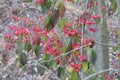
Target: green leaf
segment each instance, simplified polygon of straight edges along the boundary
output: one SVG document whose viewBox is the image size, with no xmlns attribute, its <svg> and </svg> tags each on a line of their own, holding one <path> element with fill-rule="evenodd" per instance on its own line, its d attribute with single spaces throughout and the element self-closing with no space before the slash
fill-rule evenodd
<svg viewBox="0 0 120 80">
<path fill-rule="evenodd" d="M 41 40 L 40 36 L 38 36 L 37 39 L 38 40 L 36 41 L 38 46 L 40 44 L 40 40 Z"/>
<path fill-rule="evenodd" d="M 94 19 L 97 25 L 98 24 L 101 22 L 101 18 L 97 19 Z"/>
<path fill-rule="evenodd" d="M 39 57 L 39 47 L 40 49 L 39 45 L 35 44 L 34 47 L 34 51 L 36 56 Z"/>
<path fill-rule="evenodd" d="M 43 61 L 48 60 L 49 60 L 49 55 L 45 53 L 44 55 L 43 53 L 42 59 Z"/>
<path fill-rule="evenodd" d="M 41 5 L 42 13 L 45 13 L 47 9 L 46 5 Z"/>
<path fill-rule="evenodd" d="M 53 61 L 50 61 L 50 67 L 52 68 L 56 68 L 57 65 L 55 60 L 51 60 Z"/>
<path fill-rule="evenodd" d="M 72 72 L 70 75 L 70 80 L 79 80 L 78 77 L 78 73 L 76 72 Z"/>
<path fill-rule="evenodd" d="M 64 16 L 66 10 L 65 5 L 61 2 L 60 2 L 58 7 L 59 11 L 59 16 L 62 17 Z"/>
<path fill-rule="evenodd" d="M 97 55 L 95 51 L 91 49 L 89 49 L 87 53 L 87 61 L 93 64 L 94 65 L 96 61 L 97 57 Z"/>
<path fill-rule="evenodd" d="M 84 72 L 88 70 L 88 63 L 89 62 L 85 61 L 83 62 L 82 63 L 82 71 Z"/>
<path fill-rule="evenodd" d="M 65 78 L 65 71 L 63 67 L 59 66 L 57 69 L 57 75 L 61 80 L 65 80 L 66 76 Z"/>
<path fill-rule="evenodd" d="M 23 1 L 27 3 L 32 2 L 32 0 L 25 0 Z"/>
<path fill-rule="evenodd" d="M 60 29 L 61 28 L 65 27 L 65 25 L 68 20 L 66 18 L 62 18 L 58 21 L 57 25 Z"/>
<path fill-rule="evenodd" d="M 20 52 L 22 53 L 19 53 L 18 58 L 19 66 L 22 67 L 27 63 L 27 57 L 25 53 L 24 52 Z"/>
<path fill-rule="evenodd" d="M 50 10 L 53 12 L 51 13 L 47 16 L 46 17 L 44 24 L 45 28 L 48 30 L 50 30 L 54 28 L 57 23 L 57 22 L 59 19 L 59 15 L 58 10 L 54 9 Z"/>
<path fill-rule="evenodd" d="M 117 1 L 115 0 L 109 0 L 111 1 L 111 5 L 113 12 L 115 12 L 117 8 Z"/>
<path fill-rule="evenodd" d="M 115 52 L 115 51 L 119 50 L 120 44 L 117 44 L 117 45 L 113 47 L 113 51 Z"/>
<path fill-rule="evenodd" d="M 49 60 L 49 55 L 45 53 L 42 57 L 43 62 L 44 61 Z M 51 67 L 49 66 L 49 62 L 46 62 L 44 63 L 47 68 Z"/>
<path fill-rule="evenodd" d="M 51 22 L 53 22 L 54 27 L 57 23 L 59 19 L 59 13 L 57 9 L 53 9 L 52 12 L 52 18 L 53 18 Z"/>
<path fill-rule="evenodd" d="M 72 39 L 70 37 L 70 41 L 64 52 L 66 53 L 70 51 L 71 49 L 72 51 Z"/>
<path fill-rule="evenodd" d="M 46 27 L 50 24 L 50 20 L 52 17 L 52 15 L 49 15 L 45 18 L 44 25 Z"/>
<path fill-rule="evenodd" d="M 118 30 L 117 34 L 120 35 L 120 30 Z"/>
<path fill-rule="evenodd" d="M 26 42 L 25 45 L 25 50 L 28 52 L 32 49 L 32 45 L 28 42 Z"/>
<path fill-rule="evenodd" d="M 38 63 L 37 66 L 37 71 L 42 77 L 43 73 L 44 75 L 45 69 L 39 65 L 41 65 L 41 63 Z"/>
</svg>

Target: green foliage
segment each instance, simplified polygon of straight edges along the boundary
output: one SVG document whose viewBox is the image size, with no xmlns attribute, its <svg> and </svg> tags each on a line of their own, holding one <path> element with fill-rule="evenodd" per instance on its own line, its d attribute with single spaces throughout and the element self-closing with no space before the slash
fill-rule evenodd
<svg viewBox="0 0 120 80">
<path fill-rule="evenodd" d="M 87 77 L 88 76 L 95 73 L 97 72 L 91 69 L 87 69 L 85 73 Z"/>
<path fill-rule="evenodd" d="M 89 69 L 88 68 L 89 63 L 87 61 L 83 61 L 85 62 L 82 62 L 82 71 L 85 72 Z"/>
<path fill-rule="evenodd" d="M 120 44 L 117 44 L 117 45 L 113 47 L 113 51 L 115 51 L 119 50 L 120 46 Z"/>
<path fill-rule="evenodd" d="M 23 1 L 27 3 L 32 2 L 32 0 L 25 0 Z"/>
<path fill-rule="evenodd" d="M 38 46 L 40 43 L 40 41 L 41 39 L 39 35 L 37 38 L 36 44 L 37 43 Z"/>
<path fill-rule="evenodd" d="M 43 54 L 42 59 L 43 61 L 48 60 L 49 60 L 49 55 L 47 54 Z"/>
<path fill-rule="evenodd" d="M 117 34 L 120 35 L 120 30 L 118 30 Z"/>
<path fill-rule="evenodd" d="M 68 51 L 72 50 L 72 39 L 70 39 L 70 41 L 66 48 L 64 52 L 65 53 L 70 52 Z"/>
<path fill-rule="evenodd" d="M 40 51 L 39 53 L 40 47 L 40 46 L 36 44 L 34 46 L 34 50 L 36 57 L 39 57 Z"/>
<path fill-rule="evenodd" d="M 87 60 L 88 62 L 93 64 L 94 65 L 96 61 L 97 57 L 97 53 L 93 50 L 90 48 L 87 52 Z"/>
<path fill-rule="evenodd" d="M 46 11 L 51 9 L 53 7 L 53 3 L 52 0 L 46 0 L 45 3 L 46 4 L 41 5 L 42 13 L 46 13 Z"/>
<path fill-rule="evenodd" d="M 45 53 L 42 57 L 42 61 L 50 60 L 49 59 L 49 55 Z M 49 62 L 45 62 L 44 64 L 47 68 L 51 67 L 49 65 Z"/>
<path fill-rule="evenodd" d="M 41 68 L 41 63 L 38 63 L 37 65 L 37 69 L 38 73 L 42 76 L 44 74 L 45 70 L 42 66 Z"/>
<path fill-rule="evenodd" d="M 60 29 L 64 27 L 65 27 L 65 25 L 68 20 L 67 19 L 63 17 L 63 18 L 60 19 L 57 24 Z"/>
<path fill-rule="evenodd" d="M 26 42 L 25 45 L 25 50 L 28 52 L 32 49 L 32 45 L 28 42 Z"/>
<path fill-rule="evenodd" d="M 51 68 L 56 68 L 57 66 L 57 64 L 55 60 L 52 60 L 52 62 L 51 60 L 49 64 Z"/>
<path fill-rule="evenodd" d="M 18 62 L 20 67 L 23 67 L 27 62 L 27 57 L 25 53 L 24 52 L 20 52 L 22 53 L 19 53 L 18 58 Z"/>
<path fill-rule="evenodd" d="M 61 2 L 60 1 L 58 8 L 59 12 L 59 16 L 62 17 L 64 16 L 66 10 L 65 5 Z"/>
<path fill-rule="evenodd" d="M 110 0 L 111 2 L 111 7 L 114 13 L 116 11 L 117 7 L 117 1 L 115 0 Z"/>
<path fill-rule="evenodd" d="M 47 30 L 50 30 L 54 28 L 57 23 L 57 22 L 59 18 L 58 11 L 59 10 L 53 9 L 51 14 L 48 15 L 45 19 L 44 25 Z"/>
<path fill-rule="evenodd" d="M 65 71 L 64 67 L 59 66 L 57 69 L 57 75 L 61 80 L 65 80 L 66 76 L 65 75 Z"/>
<path fill-rule="evenodd" d="M 74 73 L 73 71 L 70 75 L 70 80 L 79 80 L 78 73 L 74 71 Z"/>
</svg>

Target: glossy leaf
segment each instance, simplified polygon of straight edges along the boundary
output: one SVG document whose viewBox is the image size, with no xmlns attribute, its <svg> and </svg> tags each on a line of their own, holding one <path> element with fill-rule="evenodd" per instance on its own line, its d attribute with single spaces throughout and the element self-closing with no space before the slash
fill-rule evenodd
<svg viewBox="0 0 120 80">
<path fill-rule="evenodd" d="M 83 62 L 82 63 L 82 71 L 84 72 L 88 70 L 88 63 L 89 62 L 85 61 Z"/>
</svg>

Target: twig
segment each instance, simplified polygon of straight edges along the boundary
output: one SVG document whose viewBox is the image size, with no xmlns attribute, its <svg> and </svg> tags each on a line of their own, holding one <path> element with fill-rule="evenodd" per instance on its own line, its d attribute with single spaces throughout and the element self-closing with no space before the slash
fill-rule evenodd
<svg viewBox="0 0 120 80">
<path fill-rule="evenodd" d="M 58 80 L 61 80 L 59 78 L 48 69 L 44 66 L 40 64 L 38 65 L 40 66 L 46 70 L 50 73 L 52 74 L 52 76 Z"/>
<path fill-rule="evenodd" d="M 29 10 L 33 10 L 31 11 L 35 10 L 39 12 L 40 15 L 41 12 L 36 8 L 27 8 L 23 10 L 19 15 L 20 17 L 25 11 Z"/>
<path fill-rule="evenodd" d="M 66 53 L 61 53 L 61 55 L 56 57 L 49 60 L 38 62 L 41 63 L 49 62 L 53 60 L 54 60 L 63 56 L 65 56 L 71 53 L 72 52 L 82 48 L 87 46 L 89 45 L 82 45 L 84 46 L 80 46 L 79 48 L 76 48 Z"/>
<path fill-rule="evenodd" d="M 92 77 L 105 72 L 110 71 L 115 71 L 119 72 L 120 70 L 116 69 L 105 69 L 107 70 L 103 70 L 91 75 L 85 78 L 84 80 L 90 80 L 91 77 L 92 79 Z"/>
<path fill-rule="evenodd" d="M 120 29 L 120 28 L 112 19 L 108 19 L 109 21 L 113 23 L 116 27 Z"/>
<path fill-rule="evenodd" d="M 109 44 L 96 42 L 96 44 L 101 45 L 109 46 L 112 47 L 116 47 L 120 48 L 120 46 L 112 45 Z"/>
<path fill-rule="evenodd" d="M 1 74 L 6 70 L 13 64 L 14 64 L 18 56 L 18 55 L 8 61 L 9 64 L 1 70 L 0 74 Z"/>
</svg>

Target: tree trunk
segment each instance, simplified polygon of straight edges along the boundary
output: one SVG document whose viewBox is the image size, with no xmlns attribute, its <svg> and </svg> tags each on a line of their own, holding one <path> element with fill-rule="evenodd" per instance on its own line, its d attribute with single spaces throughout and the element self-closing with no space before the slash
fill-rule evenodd
<svg viewBox="0 0 120 80">
<path fill-rule="evenodd" d="M 97 33 L 98 44 L 99 43 L 103 43 L 108 44 L 109 42 L 109 35 L 108 37 L 109 33 L 107 27 L 106 11 L 107 10 L 101 10 L 102 5 L 103 6 L 107 6 L 105 4 L 105 0 L 98 0 L 99 5 L 98 3 L 98 10 L 97 8 L 99 15 L 100 13 L 102 17 L 101 18 L 101 24 Z M 110 68 L 109 67 L 109 47 L 104 45 L 98 45 L 96 46 L 97 54 L 97 63 L 96 63 L 98 70 L 102 70 Z"/>
</svg>

